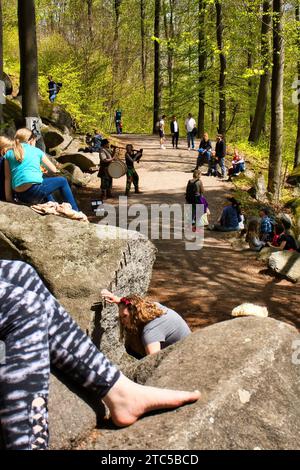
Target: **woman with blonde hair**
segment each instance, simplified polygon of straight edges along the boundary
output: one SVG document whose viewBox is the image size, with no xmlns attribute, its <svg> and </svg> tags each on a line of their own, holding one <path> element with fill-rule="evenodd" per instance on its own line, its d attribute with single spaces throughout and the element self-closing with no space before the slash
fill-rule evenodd
<svg viewBox="0 0 300 470">
<path fill-rule="evenodd" d="M 13 147 L 13 141 L 10 139 L 4 136 L 0 136 L 0 201 L 6 201 L 5 188 L 5 163 L 4 158 L 3 158 L 6 152 Z"/>
<path fill-rule="evenodd" d="M 128 352 L 135 356 L 140 358 L 146 355 L 153 354 L 183 339 L 191 333 L 189 327 L 180 315 L 174 311 L 156 302 L 150 302 L 137 295 L 131 295 L 127 297 L 120 298 L 107 290 L 103 290 L 101 293 L 104 300 L 110 303 L 118 305 L 121 333 L 121 338 L 125 340 L 125 346 Z"/>
<path fill-rule="evenodd" d="M 55 201 L 52 193 L 59 191 L 64 201 L 70 203 L 73 210 L 79 211 L 78 207 L 67 180 L 62 177 L 43 178 L 42 166 L 54 173 L 59 172 L 55 166 L 41 150 L 35 147 L 36 143 L 36 137 L 34 133 L 28 129 L 24 128 L 17 131 L 12 147 L 5 155 L 5 187 L 6 199 L 9 203 L 13 201 L 13 191 L 17 194 L 17 199 L 26 204 L 37 204 L 50 201 Z"/>
</svg>

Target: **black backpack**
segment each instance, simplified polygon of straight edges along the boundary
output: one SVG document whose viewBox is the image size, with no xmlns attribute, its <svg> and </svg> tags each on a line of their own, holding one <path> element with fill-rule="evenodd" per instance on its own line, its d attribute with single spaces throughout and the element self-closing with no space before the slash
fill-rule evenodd
<svg viewBox="0 0 300 470">
<path fill-rule="evenodd" d="M 197 185 L 198 180 L 192 181 L 194 180 L 190 180 L 188 183 L 186 191 L 186 200 L 188 204 L 196 204 L 196 195 L 198 190 Z"/>
</svg>

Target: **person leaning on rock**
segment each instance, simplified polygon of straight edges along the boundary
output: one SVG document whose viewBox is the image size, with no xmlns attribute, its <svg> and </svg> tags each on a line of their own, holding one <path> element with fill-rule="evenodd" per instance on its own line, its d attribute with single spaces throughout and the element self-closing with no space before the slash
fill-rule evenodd
<svg viewBox="0 0 300 470">
<path fill-rule="evenodd" d="M 138 358 L 155 353 L 183 339 L 191 333 L 187 324 L 179 314 L 157 302 L 150 302 L 137 295 L 132 295 L 121 298 L 104 289 L 101 293 L 104 300 L 110 303 L 118 305 L 121 331 L 121 338 L 125 340 L 125 347 L 129 353 Z"/>
</svg>

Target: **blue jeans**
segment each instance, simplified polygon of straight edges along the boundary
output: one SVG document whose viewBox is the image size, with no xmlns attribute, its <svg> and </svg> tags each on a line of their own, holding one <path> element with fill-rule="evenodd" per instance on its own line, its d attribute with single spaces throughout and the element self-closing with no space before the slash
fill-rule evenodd
<svg viewBox="0 0 300 470">
<path fill-rule="evenodd" d="M 73 210 L 79 211 L 78 207 L 68 182 L 64 177 L 53 177 L 49 178 L 44 178 L 42 184 L 33 184 L 28 190 L 21 193 L 17 193 L 18 199 L 22 202 L 29 204 L 38 204 L 50 201 L 56 202 L 52 194 L 52 192 L 59 191 L 64 201 L 71 204 Z"/>
<path fill-rule="evenodd" d="M 187 135 L 188 144 L 188 148 L 192 148 L 193 149 L 195 148 L 194 137 L 194 133 L 192 132 L 188 132 Z"/>
<path fill-rule="evenodd" d="M 218 157 L 218 163 L 221 168 L 222 176 L 225 177 L 226 175 L 226 174 L 225 157 L 222 158 Z"/>
<path fill-rule="evenodd" d="M 200 165 L 201 167 L 204 163 L 205 156 L 206 158 L 207 156 L 207 161 L 208 165 L 210 165 L 211 153 L 212 152 L 201 148 L 199 148 L 198 153 L 199 151 L 199 155 L 197 161 L 197 169 Z"/>
</svg>

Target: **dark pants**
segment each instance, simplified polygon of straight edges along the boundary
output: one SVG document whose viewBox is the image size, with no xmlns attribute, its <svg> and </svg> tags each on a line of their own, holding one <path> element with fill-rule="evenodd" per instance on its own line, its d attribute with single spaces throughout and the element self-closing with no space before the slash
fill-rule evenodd
<svg viewBox="0 0 300 470">
<path fill-rule="evenodd" d="M 172 143 L 174 149 L 175 145 L 177 149 L 178 148 L 179 134 L 179 132 L 176 132 L 172 134 Z"/>
<path fill-rule="evenodd" d="M 195 140 L 194 132 L 188 132 L 187 137 L 188 144 L 188 148 L 190 148 L 194 149 L 195 147 L 194 138 Z"/>
<path fill-rule="evenodd" d="M 129 193 L 133 182 L 135 189 L 135 191 L 138 191 L 139 187 L 139 177 L 135 169 L 128 169 L 127 174 L 127 180 L 126 189 L 126 193 Z"/>
<path fill-rule="evenodd" d="M 63 372 L 73 381 L 85 388 L 97 393 L 100 399 L 105 396 L 120 377 L 120 373 L 94 345 L 47 289 L 33 268 L 25 263 L 17 261 L 0 261 L 0 340 L 5 347 L 5 354 L 0 359 L 0 419 L 5 448 L 9 450 L 21 450 L 44 449 L 48 447 L 48 396 L 50 364 Z"/>
<path fill-rule="evenodd" d="M 40 184 L 36 184 L 32 185 L 30 189 L 21 193 L 17 193 L 17 196 L 20 201 L 24 203 L 33 205 L 43 203 L 49 201 L 56 201 L 52 195 L 54 192 L 59 191 L 64 201 L 71 204 L 73 210 L 79 211 L 78 207 L 68 182 L 66 178 L 62 177 L 48 177 L 43 179 L 43 182 Z"/>
</svg>

